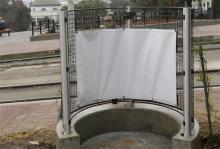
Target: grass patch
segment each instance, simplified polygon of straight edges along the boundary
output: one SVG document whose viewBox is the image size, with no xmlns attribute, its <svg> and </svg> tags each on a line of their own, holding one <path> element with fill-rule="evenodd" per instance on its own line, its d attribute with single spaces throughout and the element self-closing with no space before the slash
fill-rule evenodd
<svg viewBox="0 0 220 149">
<path fill-rule="evenodd" d="M 220 44 L 220 39 L 209 40 L 201 39 L 194 39 L 193 43 L 194 42 L 193 44 L 196 45 L 198 45 L 203 44 L 201 45 L 214 44 Z"/>
</svg>

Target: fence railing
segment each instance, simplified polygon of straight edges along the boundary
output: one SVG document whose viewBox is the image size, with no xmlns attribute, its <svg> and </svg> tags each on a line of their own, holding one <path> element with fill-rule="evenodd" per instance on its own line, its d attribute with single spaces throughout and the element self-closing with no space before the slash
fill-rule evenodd
<svg viewBox="0 0 220 149">
<path fill-rule="evenodd" d="M 42 20 L 38 22 L 38 25 L 37 23 L 33 21 L 31 25 L 32 36 L 38 35 L 41 34 L 50 33 L 54 33 L 59 32 L 59 24 L 54 21 L 56 20 L 52 19 L 53 20 L 49 19 L 44 19 L 46 20 Z"/>
</svg>

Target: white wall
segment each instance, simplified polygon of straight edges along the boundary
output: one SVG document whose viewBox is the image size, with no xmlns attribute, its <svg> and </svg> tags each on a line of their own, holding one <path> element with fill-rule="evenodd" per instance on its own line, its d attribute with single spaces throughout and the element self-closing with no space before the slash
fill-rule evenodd
<svg viewBox="0 0 220 149">
<path fill-rule="evenodd" d="M 46 10 L 47 11 L 54 11 L 54 9 L 57 9 L 59 11 L 61 8 L 61 6 L 51 6 L 37 7 L 33 7 L 32 5 L 31 10 L 31 12 L 37 11 L 41 11 L 44 7 Z"/>
<path fill-rule="evenodd" d="M 198 9 L 202 8 L 202 10 L 208 10 L 208 8 L 212 7 L 212 0 L 194 0 L 196 1 L 192 1 L 192 8 L 194 9 Z"/>
<path fill-rule="evenodd" d="M 201 2 L 198 0 L 194 0 L 196 1 L 192 1 L 192 8 L 195 9 L 199 9 L 201 6 Z"/>
<path fill-rule="evenodd" d="M 202 9 L 204 10 L 208 10 L 208 8 L 212 7 L 212 0 L 202 0 Z"/>
</svg>

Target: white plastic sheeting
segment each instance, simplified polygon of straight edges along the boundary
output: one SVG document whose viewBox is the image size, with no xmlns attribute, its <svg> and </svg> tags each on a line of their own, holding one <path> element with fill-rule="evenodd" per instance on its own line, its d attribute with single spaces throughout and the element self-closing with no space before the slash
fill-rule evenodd
<svg viewBox="0 0 220 149">
<path fill-rule="evenodd" d="M 116 98 L 127 98 L 152 100 L 172 105 L 176 105 L 176 33 L 174 30 L 140 29 L 102 29 L 104 30 L 80 31 L 76 34 L 77 63 L 78 99 L 77 104 L 81 106 L 87 104 L 92 103 L 98 100 L 101 101 Z"/>
</svg>

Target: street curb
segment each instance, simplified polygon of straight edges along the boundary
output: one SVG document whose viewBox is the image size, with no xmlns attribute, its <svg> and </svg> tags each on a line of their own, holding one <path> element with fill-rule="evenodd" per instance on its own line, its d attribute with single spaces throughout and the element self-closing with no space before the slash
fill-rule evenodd
<svg viewBox="0 0 220 149">
<path fill-rule="evenodd" d="M 199 36 L 197 37 L 193 36 L 193 40 L 196 40 L 194 41 L 199 40 L 205 41 L 204 40 L 208 41 L 217 40 L 215 39 L 220 39 L 220 35 L 212 35 L 208 36 Z"/>
<path fill-rule="evenodd" d="M 1 62 L 2 61 L 8 61 L 6 60 L 10 61 L 22 59 L 31 59 L 39 57 L 43 57 L 56 55 L 60 55 L 60 52 L 59 47 L 58 49 L 43 51 L 32 52 L 22 53 L 17 53 L 4 55 L 0 55 Z"/>
<path fill-rule="evenodd" d="M 210 73 L 215 73 L 220 72 L 220 69 L 210 69 L 212 70 L 208 70 L 205 72 Z M 194 73 L 200 73 L 200 71 L 199 70 L 195 70 Z"/>
<path fill-rule="evenodd" d="M 4 101 L 0 101 L 0 104 L 14 103 L 27 102 L 39 101 L 50 100 L 59 100 L 62 98 L 60 96 L 56 97 L 58 96 L 54 97 L 49 97 L 35 98 L 30 98 L 19 100 L 12 100 Z"/>
<path fill-rule="evenodd" d="M 55 82 L 47 83 L 38 83 L 30 84 L 16 85 L 2 86 L 0 86 L 0 89 L 5 89 L 20 88 L 33 87 L 44 86 L 57 85 L 61 85 L 61 82 L 59 81 Z"/>
<path fill-rule="evenodd" d="M 201 85 L 199 86 L 195 86 L 192 88 L 196 89 L 200 89 L 205 87 Z M 214 87 L 220 87 L 220 85 L 210 85 L 209 87 L 213 88 Z"/>
<path fill-rule="evenodd" d="M 40 57 L 26 58 L 17 59 L 7 60 L 1 60 L 0 63 L 8 63 L 20 61 L 27 61 L 36 60 L 43 59 L 56 58 L 60 58 L 60 55 L 54 55 L 50 56 L 44 56 Z"/>
<path fill-rule="evenodd" d="M 51 63 L 44 62 L 40 63 L 28 64 L 21 64 L 23 65 L 15 64 L 14 65 L 12 64 L 13 65 L 0 66 L 0 69 L 3 68 L 18 67 L 31 66 L 43 65 L 47 65 L 56 64 L 60 65 L 60 61 L 56 61 L 58 62 L 49 62 Z M 13 62 L 12 61 L 12 63 L 13 63 Z M 0 64 L 1 64 L 1 63 L 0 62 Z"/>
<path fill-rule="evenodd" d="M 26 84 L 16 85 L 1 86 L 0 85 L 0 89 L 5 89 L 20 88 L 33 87 L 44 86 L 57 85 L 61 85 L 61 82 L 59 81 L 55 81 L 57 82 L 51 82 L 47 83 L 49 82 L 41 83 Z M 213 70 L 208 70 L 207 73 L 215 73 L 220 72 L 220 69 L 211 69 Z M 194 74 L 198 74 L 199 72 L 199 70 L 195 70 L 194 73 Z M 77 82 L 76 80 L 73 82 Z"/>
<path fill-rule="evenodd" d="M 53 96 L 55 97 L 48 97 L 34 98 L 29 98 L 21 100 L 12 100 L 4 101 L 0 101 L 0 104 L 16 103 L 27 102 L 39 101 L 54 100 L 61 100 L 61 96 L 55 96 L 57 97 Z M 204 87 L 202 86 L 196 86 L 198 87 L 194 87 L 194 90 L 202 89 Z M 220 87 L 220 85 L 212 85 L 209 87 Z"/>
</svg>

